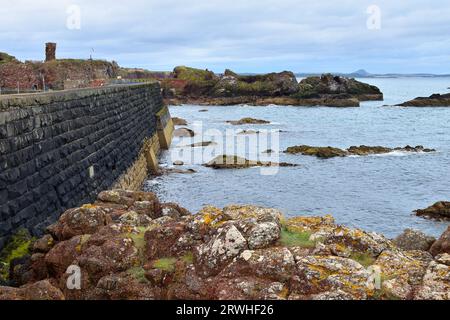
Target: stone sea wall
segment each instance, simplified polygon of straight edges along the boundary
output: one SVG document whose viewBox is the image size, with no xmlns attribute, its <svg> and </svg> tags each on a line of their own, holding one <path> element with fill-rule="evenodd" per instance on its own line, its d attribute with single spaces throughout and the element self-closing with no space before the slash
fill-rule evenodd
<svg viewBox="0 0 450 320">
<path fill-rule="evenodd" d="M 44 228 L 58 219 L 61 213 L 70 208 L 91 202 L 100 191 L 114 187 L 138 190 L 150 171 L 157 167 L 157 155 L 161 147 L 166 148 L 170 143 L 173 126 L 168 109 L 164 106 L 159 84 L 153 84 L 126 85 L 93 89 L 86 89 L 29 95 L 5 96 L 0 98 L 0 248 L 4 246 L 6 239 L 17 230 L 25 228 L 35 235 L 40 235 Z"/>
</svg>

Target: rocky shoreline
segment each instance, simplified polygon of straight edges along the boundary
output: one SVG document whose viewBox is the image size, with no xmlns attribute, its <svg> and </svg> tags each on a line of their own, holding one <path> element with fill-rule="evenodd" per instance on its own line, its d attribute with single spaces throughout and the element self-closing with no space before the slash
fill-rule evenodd
<svg viewBox="0 0 450 320">
<path fill-rule="evenodd" d="M 247 76 L 239 75 L 229 70 L 225 71 L 223 75 L 217 75 L 210 71 L 197 69 L 181 66 L 174 69 L 171 77 L 161 80 L 164 96 L 167 104 L 174 105 L 188 104 L 225 106 L 242 104 L 258 106 L 279 105 L 306 106 L 353 107 L 359 107 L 360 101 L 375 100 L 383 100 L 383 94 L 378 88 L 352 79 L 325 74 L 320 77 L 311 77 L 304 79 L 299 83 L 293 73 L 287 71 L 262 75 Z"/>
<path fill-rule="evenodd" d="M 332 216 L 284 218 L 279 210 L 250 206 L 230 206 L 223 209 L 206 207 L 194 216 L 177 204 L 161 203 L 153 193 L 116 190 L 101 192 L 96 203 L 69 210 L 62 215 L 58 222 L 48 228 L 48 235 L 30 244 L 31 252 L 18 260 L 10 270 L 10 279 L 17 287 L 0 287 L 0 299 L 53 300 L 185 299 L 302 300 L 377 300 L 400 299 L 405 300 L 450 299 L 450 247 L 449 243 L 450 229 L 437 241 L 420 233 L 409 230 L 393 241 L 381 235 L 337 225 Z M 73 280 L 74 269 L 80 271 L 79 290 L 67 285 Z"/>
</svg>

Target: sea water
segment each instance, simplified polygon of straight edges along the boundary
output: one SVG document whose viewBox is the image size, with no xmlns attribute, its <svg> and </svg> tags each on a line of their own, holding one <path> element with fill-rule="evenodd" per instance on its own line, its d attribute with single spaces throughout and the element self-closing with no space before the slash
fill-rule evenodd
<svg viewBox="0 0 450 320">
<path fill-rule="evenodd" d="M 259 168 L 239 170 L 215 170 L 204 167 L 199 163 L 188 163 L 180 169 L 195 169 L 197 174 L 169 174 L 146 181 L 145 189 L 157 193 L 162 201 L 178 203 L 195 213 L 207 204 L 222 207 L 232 204 L 249 204 L 277 208 L 289 216 L 333 215 L 339 224 L 382 233 L 392 238 L 407 228 L 417 229 L 431 235 L 438 236 L 448 227 L 449 223 L 432 221 L 417 217 L 413 214 L 414 210 L 427 207 L 438 201 L 450 201 L 450 108 L 404 108 L 392 106 L 416 97 L 449 92 L 450 78 L 380 78 L 358 80 L 378 86 L 385 94 L 385 101 L 363 102 L 360 108 L 303 107 L 281 106 L 256 107 L 246 106 L 228 106 L 224 107 L 187 105 L 170 107 L 171 116 L 187 119 L 190 127 L 201 125 L 202 132 L 213 129 L 224 134 L 231 130 L 279 130 L 279 151 L 295 145 L 329 146 L 345 148 L 355 145 L 398 147 L 421 145 L 436 149 L 435 153 L 408 153 L 396 152 L 377 156 L 334 158 L 325 160 L 301 155 L 276 154 L 280 161 L 298 164 L 298 167 L 282 168 L 275 175 L 263 175 Z M 161 166 L 171 167 L 181 146 L 191 143 L 191 139 L 184 138 L 185 142 L 175 139 L 171 150 L 162 154 Z M 236 127 L 225 122 L 238 119 L 250 117 L 271 121 L 271 125 L 251 125 Z M 264 158 L 258 149 L 259 155 L 249 154 L 249 158 L 255 157 Z M 202 141 L 206 137 L 198 136 L 193 141 Z M 221 145 L 221 138 L 211 138 Z M 209 112 L 199 112 L 205 108 Z M 211 159 L 204 158 L 203 163 Z"/>
</svg>

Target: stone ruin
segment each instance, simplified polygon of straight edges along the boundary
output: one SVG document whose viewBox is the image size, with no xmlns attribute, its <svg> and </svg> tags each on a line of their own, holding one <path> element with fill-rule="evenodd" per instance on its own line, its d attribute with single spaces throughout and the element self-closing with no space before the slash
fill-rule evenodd
<svg viewBox="0 0 450 320">
<path fill-rule="evenodd" d="M 55 43 L 46 43 L 46 62 L 47 62 L 51 61 L 56 60 L 56 48 L 57 44 Z"/>
</svg>

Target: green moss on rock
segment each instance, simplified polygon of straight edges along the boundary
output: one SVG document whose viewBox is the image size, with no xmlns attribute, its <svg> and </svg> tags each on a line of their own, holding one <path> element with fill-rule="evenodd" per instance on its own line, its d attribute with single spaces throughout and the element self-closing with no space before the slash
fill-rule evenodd
<svg viewBox="0 0 450 320">
<path fill-rule="evenodd" d="M 30 254 L 31 247 L 34 240 L 26 229 L 21 229 L 13 236 L 11 238 L 5 247 L 0 254 L 0 278 L 7 280 L 9 276 L 9 268 L 12 261 L 16 259 L 24 257 Z"/>
</svg>

